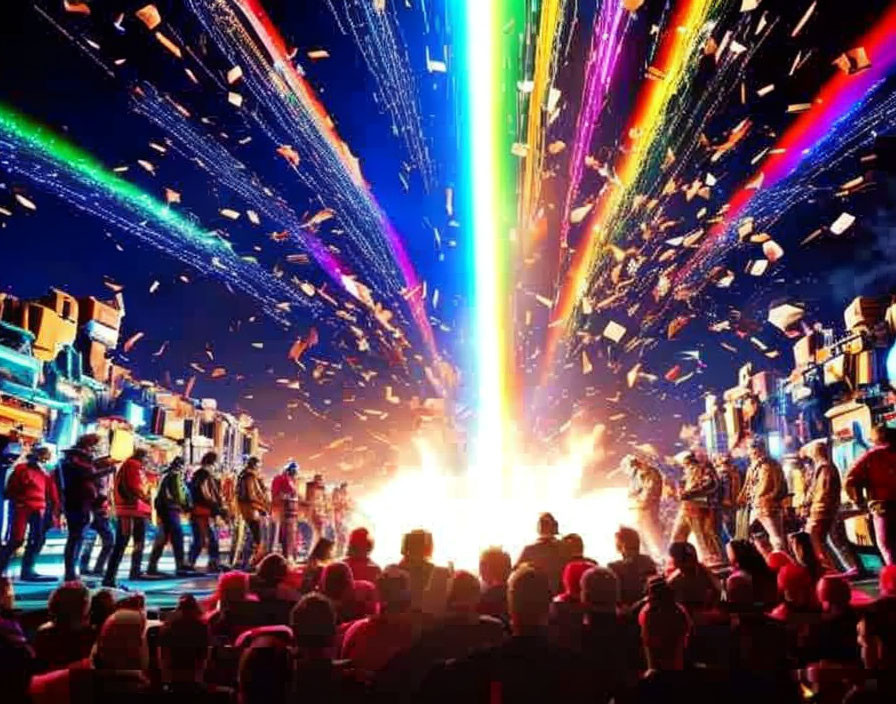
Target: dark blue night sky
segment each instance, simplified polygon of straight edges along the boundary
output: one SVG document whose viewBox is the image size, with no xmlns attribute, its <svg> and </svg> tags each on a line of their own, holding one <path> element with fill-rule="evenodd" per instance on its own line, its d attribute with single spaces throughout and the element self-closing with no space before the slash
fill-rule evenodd
<svg viewBox="0 0 896 704">
<path fill-rule="evenodd" d="M 11 207 L 14 192 L 26 193 L 38 206 L 34 213 L 15 207 L 13 217 L 0 217 L 1 289 L 20 297 L 36 297 L 53 285 L 77 295 L 112 296 L 107 282 L 122 286 L 127 307 L 123 337 L 146 332 L 127 360 L 140 376 L 174 386 L 194 374 L 189 363 L 227 368 L 223 380 L 199 374 L 194 396 L 216 396 L 223 407 L 244 409 L 257 418 L 278 459 L 312 452 L 342 436 L 366 437 L 353 409 L 364 405 L 384 408 L 383 389 L 391 373 L 399 395 L 432 395 L 419 366 L 397 369 L 380 357 L 363 363 L 381 374 L 377 383 L 363 389 L 347 374 L 321 385 L 285 358 L 293 339 L 315 322 L 296 312 L 290 331 L 264 314 L 254 300 L 228 291 L 218 280 L 134 239 L 21 178 L 8 178 L 0 163 L 0 206 Z M 672 448 L 682 423 L 694 422 L 706 390 L 732 387 L 742 363 L 790 371 L 792 341 L 764 322 L 771 303 L 793 299 L 807 304 L 807 322 L 842 325 L 842 309 L 856 294 L 887 295 L 896 288 L 893 272 L 896 192 L 893 162 L 882 159 L 870 167 L 859 158 L 876 150 L 893 155 L 886 137 L 896 124 L 892 108 L 881 117 L 882 133 L 814 180 L 803 198 L 774 221 L 774 233 L 787 255 L 761 278 L 742 274 L 753 253 L 737 247 L 718 263 L 739 274 L 731 289 L 709 289 L 693 305 L 694 320 L 673 341 L 660 334 L 635 357 L 598 343 L 592 353 L 596 371 L 588 383 L 599 390 L 586 398 L 576 355 L 571 370 L 559 362 L 551 387 L 535 395 L 528 419 L 547 435 L 577 410 L 595 419 L 624 411 L 628 416 L 610 432 L 610 443 L 651 442 Z M 106 166 L 129 165 L 125 177 L 161 199 L 166 186 L 182 194 L 181 210 L 196 215 L 206 228 L 225 228 L 238 255 L 255 255 L 264 269 L 280 268 L 319 283 L 324 277 L 313 266 L 284 263 L 293 249 L 268 237 L 274 225 L 226 221 L 219 210 L 246 207 L 195 165 L 173 152 L 157 154 L 148 142 L 164 143 L 166 134 L 131 109 L 130 92 L 143 81 L 177 97 L 214 121 L 208 134 L 228 133 L 226 144 L 304 218 L 321 209 L 318 195 L 303 187 L 245 114 L 256 106 L 234 109 L 210 80 L 195 86 L 184 73 L 186 63 L 165 52 L 132 14 L 146 2 L 93 0 L 89 16 L 63 11 L 61 0 L 10 2 L 0 12 L 0 101 L 89 151 Z M 436 186 L 427 194 L 417 173 L 410 171 L 408 191 L 399 178 L 410 158 L 377 94 L 377 86 L 351 36 L 341 33 L 325 0 L 266 0 L 261 4 L 291 46 L 339 132 L 359 159 L 373 193 L 401 235 L 420 278 L 440 294 L 438 317 L 450 330 L 435 329 L 439 348 L 463 370 L 475 341 L 468 338 L 471 236 L 464 221 L 452 222 L 445 209 L 446 187 L 462 195 L 462 160 L 469 138 L 458 123 L 459 64 L 451 61 L 453 35 L 442 0 L 426 0 L 426 28 L 419 1 L 388 3 L 406 49 L 414 79 L 424 138 L 436 170 Z M 823 3 L 797 42 L 787 34 L 809 3 L 767 0 L 760 7 L 782 25 L 752 58 L 742 75 L 752 91 L 769 82 L 781 86 L 769 101 L 726 100 L 706 125 L 706 138 L 717 144 L 738 120 L 749 118 L 754 126 L 746 143 L 717 167 L 719 175 L 738 183 L 754 170 L 749 160 L 791 122 L 786 105 L 810 99 L 836 70 L 830 64 L 883 15 L 890 2 L 872 0 L 847 9 L 840 3 Z M 598 159 L 612 153 L 653 45 L 650 27 L 666 16 L 666 3 L 649 1 L 637 15 L 592 152 Z M 571 142 L 593 3 L 580 1 L 568 52 L 557 70 L 565 105 L 551 138 Z M 166 27 L 199 53 L 220 79 L 230 65 L 180 0 L 155 0 Z M 842 238 L 826 236 L 802 247 L 799 242 L 814 229 L 830 224 L 843 210 L 858 216 L 855 226 Z M 339 363 L 351 355 L 336 333 L 324 332 L 313 356 Z M 628 390 L 624 373 L 638 360 L 660 379 L 655 383 Z M 100 58 L 127 58 L 111 78 L 83 47 L 85 37 L 101 44 Z M 375 430 L 398 438 L 412 419 L 402 406 Z M 562 202 L 562 160 L 546 175 L 546 200 Z M 837 195 L 838 187 L 862 172 L 876 185 L 846 197 Z M 663 374 L 676 363 L 699 374 L 681 386 L 663 380 Z M 785 78 L 796 49 L 812 49 L 811 62 L 792 79 Z M 730 3 L 713 37 L 737 25 L 737 3 Z M 434 58 L 449 58 L 448 73 L 426 72 L 426 48 Z M 745 335 L 710 333 L 709 324 L 727 319 Z M 781 353 L 771 360 L 748 341 L 754 333 Z M 288 392 L 274 382 L 281 377 L 300 378 L 302 393 Z M 321 229 L 326 241 L 339 245 L 338 222 Z M 590 171 L 582 190 L 598 192 L 602 178 Z M 327 49 L 330 57 L 316 62 L 306 56 L 313 49 Z M 135 165 L 140 158 L 157 165 L 155 177 Z M 891 95 L 896 87 L 892 73 L 878 93 Z M 549 227 L 556 227 L 555 208 L 548 202 Z M 699 367 L 681 353 L 699 351 Z M 603 329 L 607 318 L 581 324 Z M 124 12 L 123 34 L 112 24 Z M 471 403 L 470 390 L 463 386 L 462 402 Z M 342 400 L 355 393 L 358 399 L 352 407 Z M 434 227 L 441 233 L 441 250 L 435 244 Z M 620 390 L 620 402 L 603 402 Z M 695 161 L 690 174 L 706 169 Z M 165 354 L 153 355 L 167 341 Z"/>
</svg>

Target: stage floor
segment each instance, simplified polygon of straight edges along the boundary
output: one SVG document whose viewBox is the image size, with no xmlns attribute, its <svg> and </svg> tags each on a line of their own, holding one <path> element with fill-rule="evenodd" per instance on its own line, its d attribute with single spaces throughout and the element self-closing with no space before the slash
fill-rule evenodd
<svg viewBox="0 0 896 704">
<path fill-rule="evenodd" d="M 139 592 L 145 596 L 148 609 L 161 610 L 173 608 L 182 594 L 192 594 L 198 598 L 208 596 L 214 591 L 218 576 L 199 574 L 192 578 L 174 579 L 175 564 L 169 549 L 165 551 L 159 563 L 160 571 L 173 577 L 159 580 L 133 582 L 127 579 L 130 562 L 129 552 L 123 557 L 118 576 L 119 584 L 127 589 L 116 590 L 116 597 L 124 596 L 129 592 Z M 13 579 L 17 610 L 32 611 L 45 609 L 50 594 L 61 582 L 64 574 L 63 553 L 65 535 L 59 531 L 51 531 L 36 566 L 38 574 L 56 578 L 54 582 L 29 583 L 19 581 L 20 555 L 11 562 L 8 573 Z M 92 590 L 100 588 L 101 577 L 85 576 L 82 581 Z M 144 567 L 152 543 L 148 538 L 144 555 Z M 205 557 L 201 557 L 197 565 L 201 572 L 205 565 Z M 94 560 L 99 549 L 98 544 L 93 551 Z M 227 554 L 226 545 L 222 545 L 222 554 Z"/>
</svg>

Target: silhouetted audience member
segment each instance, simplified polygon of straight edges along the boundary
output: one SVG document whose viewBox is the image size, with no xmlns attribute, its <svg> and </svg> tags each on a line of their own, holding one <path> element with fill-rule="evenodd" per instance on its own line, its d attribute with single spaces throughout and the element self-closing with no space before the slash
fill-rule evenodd
<svg viewBox="0 0 896 704">
<path fill-rule="evenodd" d="M 508 587 L 508 599 L 511 621 L 512 637 L 496 647 L 484 649 L 435 669 L 424 686 L 425 700 L 445 702 L 492 703 L 514 704 L 518 702 L 603 702 L 584 660 L 577 653 L 551 645 L 547 636 L 548 615 L 552 596 L 550 578 L 542 571 L 525 564 L 511 575 Z"/>
<path fill-rule="evenodd" d="M 432 559 L 434 549 L 433 536 L 426 530 L 414 530 L 404 535 L 401 549 L 402 559 L 397 566 L 408 574 L 411 597 L 411 608 L 429 615 L 438 617 L 444 613 L 450 575 L 449 569 L 434 565 Z"/>
<path fill-rule="evenodd" d="M 819 558 L 817 552 L 814 547 L 810 534 L 804 531 L 799 531 L 788 536 L 789 543 L 791 551 L 795 559 L 795 563 L 805 568 L 808 572 L 812 579 L 814 585 L 826 574 L 826 569 Z"/>
<path fill-rule="evenodd" d="M 669 555 L 674 569 L 667 581 L 676 601 L 686 607 L 691 615 L 710 609 L 719 603 L 721 596 L 721 588 L 717 579 L 707 567 L 699 562 L 695 547 L 689 542 L 673 542 L 669 549 Z"/>
<path fill-rule="evenodd" d="M 355 668 L 365 677 L 371 677 L 385 666 L 395 655 L 409 647 L 417 640 L 421 631 L 420 619 L 411 612 L 412 597 L 409 574 L 397 566 L 387 566 L 376 582 L 378 601 L 376 614 L 350 624 L 343 639 L 341 656 L 351 660 Z"/>
<path fill-rule="evenodd" d="M 276 637 L 262 636 L 243 652 L 240 659 L 238 675 L 238 704 L 285 704 L 292 699 L 294 675 L 294 659 L 289 649 Z"/>
<path fill-rule="evenodd" d="M 622 702 L 636 682 L 638 673 L 644 669 L 644 660 L 641 648 L 639 630 L 637 624 L 627 609 L 620 609 L 620 583 L 614 571 L 605 568 L 593 567 L 584 573 L 580 581 L 582 606 L 584 611 L 581 647 L 583 655 L 590 666 L 602 674 L 598 682 L 605 683 L 608 694 L 618 702 Z"/>
<path fill-rule="evenodd" d="M 347 544 L 347 555 L 344 561 L 350 568 L 354 579 L 374 583 L 382 570 L 370 557 L 374 546 L 374 542 L 367 529 L 362 527 L 354 529 L 350 534 Z"/>
<path fill-rule="evenodd" d="M 107 589 L 100 589 L 91 596 L 88 617 L 89 624 L 94 631 L 98 632 L 107 619 L 115 610 L 115 599 L 113 593 Z"/>
<path fill-rule="evenodd" d="M 210 651 L 211 639 L 208 626 L 190 609 L 183 611 L 175 611 L 160 628 L 158 640 L 162 681 L 159 691 L 153 693 L 158 701 L 174 704 L 227 704 L 232 700 L 233 691 L 205 684 L 204 677 Z"/>
<path fill-rule="evenodd" d="M 638 684 L 636 692 L 636 701 L 645 704 L 675 702 L 704 703 L 725 701 L 727 693 L 724 678 L 711 670 L 687 667 L 685 656 L 693 625 L 686 609 L 676 602 L 674 594 L 662 576 L 652 577 L 649 583 L 647 603 L 638 616 L 644 650 L 648 668 Z"/>
<path fill-rule="evenodd" d="M 112 614 L 103 625 L 89 660 L 76 663 L 66 668 L 53 671 L 33 678 L 30 691 L 33 704 L 79 704 L 83 702 L 96 702 L 100 704 L 119 704 L 123 702 L 145 699 L 149 692 L 149 681 L 146 675 L 149 659 L 145 634 L 146 620 L 141 612 L 130 610 L 119 610 Z"/>
<path fill-rule="evenodd" d="M 735 539 L 729 542 L 726 547 L 729 563 L 734 570 L 742 572 L 750 577 L 755 601 L 765 609 L 769 609 L 775 606 L 778 602 L 776 575 L 754 544 L 746 540 Z"/>
<path fill-rule="evenodd" d="M 619 580 L 620 594 L 620 602 L 629 607 L 645 597 L 647 580 L 657 573 L 656 565 L 650 557 L 640 553 L 640 537 L 636 530 L 623 526 L 618 529 L 615 535 L 616 550 L 623 559 L 609 563 L 608 568 L 613 571 Z"/>
<path fill-rule="evenodd" d="M 269 553 L 259 562 L 256 573 L 250 579 L 250 589 L 262 601 L 297 601 L 301 595 L 298 588 L 289 582 L 290 574 L 289 565 L 285 557 L 278 553 Z"/>
<path fill-rule="evenodd" d="M 507 581 L 512 571 L 511 557 L 508 553 L 497 547 L 490 547 L 480 554 L 479 571 L 483 587 L 478 608 L 479 613 L 497 618 L 509 625 L 509 614 L 507 606 Z"/>
<path fill-rule="evenodd" d="M 320 591 L 331 600 L 335 609 L 338 623 L 343 623 L 353 621 L 369 615 L 365 604 L 356 595 L 354 578 L 350 567 L 345 562 L 333 562 L 324 568 L 321 579 Z"/>
<path fill-rule="evenodd" d="M 813 631 L 821 621 L 821 611 L 816 601 L 814 585 L 810 573 L 802 566 L 791 564 L 782 567 L 778 573 L 778 587 L 783 601 L 770 612 L 771 617 L 783 623 L 786 629 L 789 654 L 801 666 L 808 663 L 810 645 Z"/>
<path fill-rule="evenodd" d="M 561 558 L 564 564 L 574 561 L 585 561 L 593 565 L 597 563 L 595 561 L 585 557 L 584 552 L 585 551 L 583 538 L 577 533 L 570 533 L 563 536 L 560 541 L 561 554 Z"/>
<path fill-rule="evenodd" d="M 324 567 L 332 561 L 335 543 L 327 537 L 320 537 L 314 545 L 310 553 L 306 564 L 301 572 L 300 587 L 300 591 L 303 595 L 319 588 L 320 582 Z"/>
<path fill-rule="evenodd" d="M 516 563 L 517 567 L 527 564 L 544 573 L 548 578 L 552 594 L 559 594 L 564 563 L 562 544 L 556 537 L 559 532 L 559 526 L 553 515 L 549 513 L 544 513 L 539 516 L 537 527 L 538 539 L 524 548 Z"/>
<path fill-rule="evenodd" d="M 889 597 L 880 599 L 865 610 L 859 620 L 857 632 L 857 639 L 865 669 L 865 681 L 851 691 L 844 700 L 844 704 L 890 704 L 896 700 L 896 601 Z"/>
<path fill-rule="evenodd" d="M 11 704 L 28 704 L 30 683 L 35 668 L 34 653 L 17 624 L 12 621 L 4 619 L 0 621 L 0 681 L 3 693 L 2 700 Z"/>
<path fill-rule="evenodd" d="M 856 636 L 858 617 L 851 605 L 851 588 L 846 579 L 838 575 L 826 575 L 819 580 L 816 588 L 818 601 L 822 609 L 821 620 L 811 635 L 812 651 L 808 656 L 810 660 L 826 660 L 847 663 L 859 663 L 859 654 Z"/>
<path fill-rule="evenodd" d="M 206 607 L 211 609 L 206 616 L 214 646 L 232 644 L 249 626 L 237 617 L 237 609 L 248 601 L 257 601 L 258 597 L 250 593 L 250 578 L 248 574 L 240 571 L 232 571 L 219 576 L 216 591 L 206 602 Z"/>
<path fill-rule="evenodd" d="M 85 658 L 89 655 L 95 638 L 95 631 L 91 628 L 88 618 L 90 601 L 88 589 L 81 582 L 67 582 L 56 589 L 49 598 L 48 607 L 50 620 L 39 627 L 33 640 L 38 672 L 45 672 L 69 665 Z"/>
<path fill-rule="evenodd" d="M 414 701 L 421 683 L 433 666 L 446 661 L 463 657 L 479 649 L 497 645 L 505 639 L 507 632 L 503 623 L 494 617 L 479 614 L 477 610 L 481 589 L 478 579 L 469 572 L 459 571 L 453 576 L 450 584 L 445 615 L 424 631 L 420 638 L 413 646 L 398 654 L 378 673 L 375 684 L 377 696 L 383 701 Z"/>
<path fill-rule="evenodd" d="M 335 661 L 335 638 L 337 630 L 336 613 L 330 600 L 316 592 L 304 596 L 294 608 L 289 619 L 295 641 L 295 690 L 302 704 L 327 704 L 331 702 L 347 703 L 362 700 L 365 690 L 352 676 L 349 661 Z"/>
<path fill-rule="evenodd" d="M 567 563 L 564 569 L 562 580 L 562 592 L 553 599 L 550 610 L 549 619 L 549 628 L 551 641 L 555 644 L 567 648 L 577 650 L 581 649 L 581 643 L 584 611 L 581 600 L 581 583 L 582 575 L 592 567 L 594 563 L 581 560 L 575 560 Z"/>
</svg>

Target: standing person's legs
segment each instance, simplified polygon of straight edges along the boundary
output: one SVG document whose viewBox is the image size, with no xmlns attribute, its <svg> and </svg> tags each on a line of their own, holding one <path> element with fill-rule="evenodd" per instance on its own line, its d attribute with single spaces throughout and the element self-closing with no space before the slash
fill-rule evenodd
<svg viewBox="0 0 896 704">
<path fill-rule="evenodd" d="M 297 515 L 285 514 L 283 518 L 282 528 L 283 532 L 283 538 L 285 557 L 289 560 L 295 560 L 297 557 Z"/>
<path fill-rule="evenodd" d="M 118 517 L 116 523 L 116 531 L 115 542 L 107 567 L 103 581 L 103 585 L 111 587 L 115 586 L 117 573 L 125 550 L 133 532 L 133 519 L 130 517 Z"/>
<path fill-rule="evenodd" d="M 885 565 L 890 565 L 894 564 L 894 555 L 896 555 L 896 511 L 889 510 L 884 510 L 873 514 L 873 522 L 878 549 L 880 550 Z"/>
<path fill-rule="evenodd" d="M 90 520 L 89 512 L 72 511 L 66 513 L 66 518 L 68 533 L 64 549 L 65 581 L 74 581 L 78 579 L 76 564 L 82 552 L 84 531 Z"/>
<path fill-rule="evenodd" d="M 133 518 L 133 545 L 129 575 L 131 579 L 138 579 L 142 574 L 142 558 L 144 550 L 147 520 L 146 518 L 138 517 Z"/>
<path fill-rule="evenodd" d="M 817 558 L 822 566 L 829 571 L 837 571 L 837 567 L 832 560 L 828 550 L 827 541 L 834 520 L 829 518 L 819 519 L 810 518 L 806 524 L 806 531 L 809 535 L 812 546 Z"/>
<path fill-rule="evenodd" d="M 723 552 L 717 531 L 717 517 L 714 510 L 708 508 L 701 510 L 696 519 L 696 528 L 695 532 L 701 559 L 703 563 L 709 566 L 718 566 L 724 562 Z"/>
<path fill-rule="evenodd" d="M 114 533 L 110 519 L 107 515 L 95 515 L 93 520 L 92 525 L 101 542 L 101 548 L 93 570 L 95 574 L 103 574 L 109 558 L 114 546 Z"/>
<path fill-rule="evenodd" d="M 90 560 L 96 541 L 97 536 L 96 532 L 87 529 L 82 544 L 82 548 L 80 552 L 80 572 L 83 574 L 90 574 Z"/>
<path fill-rule="evenodd" d="M 180 511 L 173 511 L 169 514 L 168 521 L 169 538 L 171 542 L 173 555 L 174 555 L 176 570 L 180 571 L 184 570 L 186 566 L 184 558 L 184 537 Z"/>
<path fill-rule="evenodd" d="M 261 560 L 264 555 L 265 549 L 262 533 L 262 522 L 260 518 L 253 518 L 249 523 L 249 530 L 251 535 L 253 548 L 251 554 L 250 566 L 254 566 Z"/>
<path fill-rule="evenodd" d="M 29 514 L 27 510 L 21 507 L 11 506 L 9 539 L 0 549 L 0 575 L 4 575 L 11 560 L 15 553 L 24 542 L 25 538 L 26 529 L 28 525 Z"/>
<path fill-rule="evenodd" d="M 150 574 L 158 574 L 158 563 L 164 551 L 165 546 L 170 538 L 171 534 L 167 516 L 160 515 L 158 517 L 157 532 L 151 550 L 148 562 L 147 572 Z"/>
<path fill-rule="evenodd" d="M 862 562 L 854 546 L 849 540 L 847 536 L 843 519 L 838 516 L 833 521 L 828 534 L 827 546 L 845 567 L 861 573 L 864 569 Z"/>
<path fill-rule="evenodd" d="M 208 556 L 209 555 L 208 567 L 209 571 L 214 571 L 218 569 L 220 564 L 220 547 L 215 518 L 213 517 L 208 519 L 207 524 Z"/>
<path fill-rule="evenodd" d="M 202 551 L 205 546 L 208 527 L 208 519 L 203 516 L 194 516 L 191 519 L 191 525 L 192 539 L 188 557 L 190 566 L 194 567 L 197 560 Z"/>
<path fill-rule="evenodd" d="M 783 518 L 780 512 L 769 515 L 761 515 L 757 518 L 768 534 L 769 540 L 773 550 L 787 552 L 789 555 L 789 551 L 784 533 L 783 522 Z"/>
<path fill-rule="evenodd" d="M 637 522 L 646 549 L 649 554 L 655 557 L 663 555 L 664 551 L 662 546 L 661 529 L 659 522 L 658 510 L 640 509 L 637 512 Z"/>
<path fill-rule="evenodd" d="M 676 517 L 671 533 L 670 542 L 686 542 L 692 531 L 691 518 L 684 510 L 680 508 Z"/>
<path fill-rule="evenodd" d="M 22 561 L 21 568 L 21 575 L 23 579 L 36 576 L 35 569 L 36 560 L 44 543 L 44 517 L 42 512 L 38 511 L 30 511 L 27 520 L 29 534 Z"/>
</svg>

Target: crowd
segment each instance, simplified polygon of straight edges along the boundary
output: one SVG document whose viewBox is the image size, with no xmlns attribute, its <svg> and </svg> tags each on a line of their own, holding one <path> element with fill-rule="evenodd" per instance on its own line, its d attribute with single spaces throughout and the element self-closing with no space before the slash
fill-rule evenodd
<svg viewBox="0 0 896 704">
<path fill-rule="evenodd" d="M 869 510 L 883 563 L 876 600 L 852 586 L 860 563 L 843 535 L 839 475 L 823 442 L 801 448 L 805 487 L 796 505 L 781 467 L 755 439 L 749 446 L 750 465 L 744 476 L 726 456 L 710 463 L 691 451 L 680 454 L 681 479 L 670 488 L 677 506 L 666 545 L 659 505 L 669 482 L 643 458 L 626 458 L 637 529 L 621 526 L 614 537 L 619 559 L 603 566 L 591 559 L 579 534 L 561 536 L 557 520 L 548 512 L 538 517 L 536 538 L 515 560 L 498 546 L 482 552 L 478 575 L 433 563 L 433 535 L 418 529 L 403 536 L 400 562 L 380 568 L 371 558 L 374 540 L 364 527 L 348 535 L 345 548 L 321 535 L 303 563 L 293 561 L 297 467 L 288 465 L 267 490 L 256 459 L 249 459 L 229 502 L 211 454 L 186 483 L 178 460 L 167 467 L 151 497 L 140 450 L 113 472 L 93 453 L 88 435 L 64 459 L 58 484 L 43 471 L 44 454 L 36 447 L 12 474 L 13 538 L 0 553 L 4 562 L 29 534 L 22 576 L 31 576 L 48 507 L 60 502 L 69 527 L 65 581 L 48 600 L 49 620 L 32 632 L 17 622 L 11 581 L 3 580 L 0 610 L 0 679 L 10 702 L 150 701 L 237 702 L 243 704 L 293 702 L 586 702 L 634 704 L 670 701 L 871 704 L 896 701 L 896 565 L 892 564 L 896 502 L 896 444 L 889 430 L 877 428 L 874 446 L 846 473 L 845 489 L 860 510 Z M 179 574 L 191 574 L 201 550 L 209 551 L 209 569 L 220 572 L 215 593 L 205 600 L 185 595 L 172 613 L 151 614 L 137 593 L 116 603 L 110 590 L 89 591 L 76 574 L 85 528 L 92 525 L 103 542 L 104 586 L 112 586 L 127 544 L 132 540 L 131 578 L 142 577 L 142 546 L 153 502 L 159 528 L 147 572 L 156 572 L 161 551 L 171 541 Z M 215 523 L 237 510 L 250 550 L 237 557 L 241 570 L 228 571 L 220 561 Z M 112 476 L 116 529 L 112 539 L 103 480 Z M 185 557 L 180 522 L 186 512 L 195 539 Z M 277 552 L 262 538 L 262 524 L 272 525 Z"/>
<path fill-rule="evenodd" d="M 726 540 L 756 538 L 766 549 L 795 555 L 799 549 L 810 554 L 818 569 L 842 572 L 851 577 L 865 577 L 865 568 L 853 544 L 847 539 L 841 502 L 844 491 L 852 502 L 853 513 L 867 514 L 875 544 L 885 565 L 893 564 L 896 547 L 896 431 L 880 425 L 871 432 L 874 445 L 855 462 L 841 483 L 840 472 L 831 460 L 828 440 L 815 439 L 785 457 L 788 471 L 769 454 L 763 437 L 750 437 L 746 444 L 749 464 L 743 473 L 729 454 L 720 454 L 709 460 L 696 451 L 686 450 L 675 457 L 681 473 L 677 478 L 666 477 L 648 459 L 630 454 L 622 463 L 629 477 L 629 495 L 637 525 L 645 538 L 647 551 L 657 559 L 665 554 L 666 542 L 684 542 L 693 536 L 701 559 L 713 568 L 727 564 L 723 545 Z M 670 496 L 677 507 L 668 536 L 662 529 L 662 497 Z"/>
<path fill-rule="evenodd" d="M 370 559 L 374 541 L 363 527 L 352 532 L 344 559 L 331 559 L 324 549 L 303 568 L 294 568 L 277 552 L 264 557 L 253 574 L 236 570 L 219 575 L 216 592 L 204 600 L 185 594 L 173 611 L 154 617 L 136 593 L 116 603 L 110 590 L 91 592 L 77 580 L 58 586 L 48 602 L 48 621 L 26 636 L 16 620 L 11 581 L 3 580 L 0 607 L 0 672 L 5 702 L 51 703 L 131 701 L 263 704 L 287 702 L 645 702 L 800 702 L 871 704 L 896 701 L 896 566 L 885 566 L 880 575 L 880 596 L 875 600 L 854 591 L 844 577 L 777 550 L 764 555 L 753 542 L 734 539 L 725 546 L 731 572 L 723 579 L 702 563 L 691 543 L 673 541 L 661 566 L 641 552 L 638 531 L 622 526 L 615 535 L 619 559 L 603 567 L 588 557 L 581 539 L 574 534 L 559 538 L 557 521 L 547 513 L 538 519 L 538 539 L 525 549 L 516 563 L 499 547 L 482 552 L 478 576 L 434 564 L 432 536 L 421 529 L 404 536 L 401 562 L 381 568 Z"/>
<path fill-rule="evenodd" d="M 188 477 L 183 459 L 178 456 L 159 473 L 148 465 L 146 449 L 139 447 L 119 466 L 99 453 L 100 438 L 95 434 L 86 434 L 64 453 L 57 469 L 49 472 L 50 450 L 38 444 L 30 448 L 0 481 L 11 508 L 8 535 L 0 548 L 0 575 L 4 575 L 16 551 L 24 545 L 20 580 L 34 582 L 56 580 L 38 573 L 35 567 L 49 526 L 64 523 L 68 530 L 64 551 L 65 581 L 77 581 L 79 574 L 101 576 L 104 587 L 117 587 L 117 575 L 128 546 L 132 546 L 128 581 L 163 578 L 158 563 L 168 543 L 174 555 L 176 577 L 194 576 L 200 554 L 207 552 L 206 571 L 216 573 L 230 568 L 221 557 L 219 530 L 225 528 L 232 534 L 230 562 L 242 569 L 254 568 L 265 555 L 276 548 L 293 561 L 299 557 L 301 517 L 311 537 L 330 533 L 338 549 L 343 541 L 348 498 L 345 484 L 327 494 L 321 475 L 315 475 L 300 493 L 297 462 L 290 462 L 274 479 L 269 489 L 262 476 L 259 459 L 251 456 L 239 474 L 223 471 L 214 452 L 208 452 Z M 147 566 L 143 565 L 145 542 L 154 515 L 156 531 Z M 186 518 L 192 535 L 189 550 L 185 550 L 184 522 Z M 97 537 L 102 545 L 94 560 L 93 554 Z"/>
</svg>

